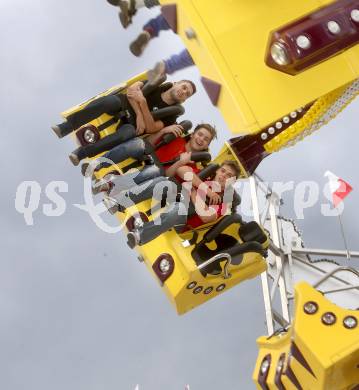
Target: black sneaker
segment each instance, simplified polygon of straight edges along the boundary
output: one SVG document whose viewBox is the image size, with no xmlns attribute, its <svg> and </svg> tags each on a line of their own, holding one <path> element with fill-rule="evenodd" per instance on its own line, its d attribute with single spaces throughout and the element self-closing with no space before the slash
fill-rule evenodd
<svg viewBox="0 0 359 390">
<path fill-rule="evenodd" d="M 59 138 L 63 138 L 65 136 L 69 134 L 74 130 L 70 124 L 69 122 L 63 122 L 62 124 L 56 125 L 51 126 L 52 129 Z"/>
<path fill-rule="evenodd" d="M 119 6 L 119 0 L 107 0 L 108 3 L 114 6 Z"/>
<path fill-rule="evenodd" d="M 111 184 L 109 183 L 104 183 L 95 185 L 92 188 L 92 194 L 95 195 L 96 195 L 102 192 L 106 192 L 110 191 L 111 187 Z"/>
<path fill-rule="evenodd" d="M 138 232 L 138 231 L 135 230 L 130 232 L 127 235 L 127 245 L 132 249 L 134 249 L 140 242 L 140 236 Z"/>
<path fill-rule="evenodd" d="M 90 172 L 89 172 L 88 168 L 90 164 L 88 163 L 83 163 L 81 166 L 81 172 L 84 177 L 88 177 L 90 176 Z"/>
<path fill-rule="evenodd" d="M 72 152 L 69 156 L 69 158 L 73 165 L 77 166 L 77 164 L 78 166 L 80 161 L 79 158 L 75 152 Z"/>
<path fill-rule="evenodd" d="M 108 196 L 105 196 L 103 200 L 103 202 L 108 211 L 113 215 L 117 213 L 118 211 L 118 205 L 116 201 L 112 198 Z"/>
</svg>

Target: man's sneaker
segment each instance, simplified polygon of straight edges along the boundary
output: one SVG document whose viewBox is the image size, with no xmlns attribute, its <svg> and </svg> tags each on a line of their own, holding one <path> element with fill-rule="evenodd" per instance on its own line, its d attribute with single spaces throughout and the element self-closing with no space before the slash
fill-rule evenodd
<svg viewBox="0 0 359 390">
<path fill-rule="evenodd" d="M 74 130 L 70 124 L 70 123 L 66 121 L 58 125 L 55 125 L 51 126 L 52 129 L 59 138 L 63 138 L 65 136 L 69 134 Z"/>
<path fill-rule="evenodd" d="M 81 172 L 84 177 L 89 177 L 91 173 L 91 170 L 87 168 L 91 165 L 88 163 L 83 163 L 81 166 Z"/>
<path fill-rule="evenodd" d="M 133 55 L 137 57 L 141 56 L 144 50 L 147 46 L 150 40 L 151 40 L 151 36 L 147 31 L 143 31 L 130 45 L 129 48 Z"/>
<path fill-rule="evenodd" d="M 132 249 L 134 249 L 136 245 L 138 245 L 140 242 L 140 235 L 138 231 L 137 230 L 133 230 L 127 234 L 127 242 L 128 246 Z"/>
<path fill-rule="evenodd" d="M 157 62 L 153 69 L 149 70 L 147 74 L 148 76 L 148 80 L 151 84 L 158 85 L 164 81 L 162 81 L 166 74 L 166 66 L 164 61 L 159 61 L 161 62 Z"/>
<path fill-rule="evenodd" d="M 116 201 L 112 198 L 108 196 L 105 196 L 103 200 L 103 202 L 108 211 L 113 215 L 117 213 L 118 211 L 118 205 Z"/>
<path fill-rule="evenodd" d="M 61 134 L 61 130 L 59 126 L 58 125 L 54 125 L 52 126 L 51 127 L 53 131 L 54 131 L 58 138 L 62 138 L 64 136 Z"/>
<path fill-rule="evenodd" d="M 119 6 L 119 0 L 107 0 L 108 3 L 114 6 Z"/>
<path fill-rule="evenodd" d="M 96 184 L 92 187 L 92 191 L 93 195 L 96 195 L 102 192 L 107 192 L 111 190 L 111 184 L 107 182 L 105 183 L 100 184 Z"/>
<path fill-rule="evenodd" d="M 69 156 L 69 158 L 73 165 L 77 166 L 77 164 L 78 166 L 80 161 L 79 158 L 75 152 L 72 152 Z"/>
</svg>

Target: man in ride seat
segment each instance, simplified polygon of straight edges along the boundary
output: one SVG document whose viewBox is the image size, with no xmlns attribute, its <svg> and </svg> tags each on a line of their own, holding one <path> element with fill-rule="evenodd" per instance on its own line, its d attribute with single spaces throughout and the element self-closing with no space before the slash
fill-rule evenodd
<svg viewBox="0 0 359 390">
<path fill-rule="evenodd" d="M 213 222 L 226 213 L 227 206 L 223 201 L 225 189 L 229 188 L 227 184 L 232 184 L 239 175 L 240 169 L 236 162 L 228 160 L 223 162 L 220 167 L 216 170 L 214 179 L 212 181 L 208 180 L 202 183 L 198 188 L 192 187 L 187 194 L 190 199 L 190 207 L 186 201 L 184 195 L 180 201 L 173 202 L 165 212 L 161 213 L 159 217 L 150 222 L 143 223 L 141 227 L 137 228 L 127 234 L 128 244 L 132 249 L 137 245 L 144 245 L 155 238 L 177 225 L 185 225 L 192 229 L 208 223 Z M 221 201 L 216 203 L 206 202 L 206 197 L 211 189 L 217 192 L 220 197 Z M 188 190 L 183 189 L 182 195 Z"/>
<path fill-rule="evenodd" d="M 105 201 L 111 213 L 118 211 L 118 205 L 117 198 L 122 201 L 123 197 L 129 196 L 134 203 L 138 203 L 146 199 L 150 199 L 155 185 L 159 182 L 165 180 L 169 177 L 174 177 L 179 168 L 185 166 L 189 166 L 195 172 L 199 172 L 200 168 L 195 163 L 191 163 L 191 153 L 206 151 L 212 140 L 217 137 L 216 129 L 209 124 L 198 124 L 188 140 L 184 137 L 180 137 L 181 133 L 181 129 L 177 124 L 163 129 L 159 133 L 151 135 L 146 138 L 153 145 L 159 144 L 162 138 L 166 133 L 171 132 L 177 137 L 168 144 L 158 148 L 154 153 L 159 162 L 163 164 L 166 177 L 161 176 L 161 168 L 155 164 L 149 166 L 145 166 L 142 171 L 124 175 L 102 184 L 95 187 L 94 194 L 103 191 L 107 191 L 110 197 Z M 141 138 L 136 138 L 119 145 L 104 156 L 115 163 L 121 162 L 130 157 L 138 159 L 143 159 L 145 155 L 146 147 L 145 141 Z M 97 170 L 110 166 L 112 164 L 107 162 L 98 164 Z M 140 196 L 136 195 L 140 190 L 137 188 L 140 184 L 143 190 Z M 83 164 L 83 174 L 88 170 L 88 165 Z M 177 162 L 165 164 L 165 162 L 178 158 Z M 208 196 L 217 197 L 217 194 L 210 192 Z M 183 181 L 180 177 L 176 177 L 179 181 Z M 129 189 L 128 193 L 124 191 Z"/>
<path fill-rule="evenodd" d="M 145 132 L 150 134 L 155 133 L 167 126 L 176 122 L 177 115 L 173 115 L 167 116 L 160 120 L 155 121 L 150 111 L 154 111 L 182 103 L 196 92 L 196 86 L 192 81 L 186 80 L 181 81 L 172 83 L 164 83 L 154 89 L 145 97 L 142 92 L 143 82 L 137 82 L 128 87 L 126 94 L 110 95 L 98 98 L 79 111 L 69 115 L 66 121 L 58 125 L 51 126 L 53 130 L 60 138 L 70 133 L 85 124 L 95 119 L 105 113 L 112 115 L 119 115 L 121 119 L 120 129 L 113 134 L 100 140 L 95 144 L 79 148 L 69 156 L 74 165 L 78 165 L 79 161 L 86 157 L 91 157 L 105 150 L 108 150 L 118 144 Z M 122 130 L 122 119 L 124 123 L 131 124 Z"/>
</svg>

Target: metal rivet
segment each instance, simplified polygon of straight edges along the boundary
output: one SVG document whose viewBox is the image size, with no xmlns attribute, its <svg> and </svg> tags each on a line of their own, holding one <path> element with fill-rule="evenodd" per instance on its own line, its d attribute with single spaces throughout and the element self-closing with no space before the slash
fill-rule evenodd
<svg viewBox="0 0 359 390">
<path fill-rule="evenodd" d="M 329 21 L 327 24 L 328 29 L 332 34 L 336 34 L 335 35 L 340 33 L 341 31 L 341 29 L 338 23 L 334 21 Z"/>
<path fill-rule="evenodd" d="M 311 43 L 308 37 L 304 35 L 301 35 L 296 38 L 296 42 L 299 48 L 300 47 L 302 49 L 307 49 L 311 47 Z"/>
<path fill-rule="evenodd" d="M 313 302 L 314 301 L 310 301 L 304 304 L 304 309 L 305 313 L 310 314 L 314 314 L 318 311 L 318 307 L 317 303 Z"/>
<path fill-rule="evenodd" d="M 187 289 L 192 289 L 198 284 L 194 281 L 192 282 L 191 282 L 187 285 Z"/>
<path fill-rule="evenodd" d="M 357 9 L 353 9 L 351 12 L 351 18 L 353 21 L 358 23 L 359 21 L 359 10 Z"/>
<path fill-rule="evenodd" d="M 275 128 L 274 127 L 270 127 L 268 130 L 268 133 L 272 135 L 273 134 L 275 133 Z"/>
<path fill-rule="evenodd" d="M 196 32 L 191 28 L 189 28 L 185 30 L 185 34 L 188 40 L 189 39 L 193 39 L 197 38 Z"/>
<path fill-rule="evenodd" d="M 328 313 L 324 313 L 322 317 L 322 322 L 326 325 L 331 325 L 335 324 L 336 320 L 336 318 L 335 314 L 331 312 L 326 312 Z"/>
<path fill-rule="evenodd" d="M 347 316 L 343 321 L 344 326 L 348 329 L 352 329 L 356 328 L 358 324 L 358 320 L 355 317 L 351 316 Z"/>
</svg>

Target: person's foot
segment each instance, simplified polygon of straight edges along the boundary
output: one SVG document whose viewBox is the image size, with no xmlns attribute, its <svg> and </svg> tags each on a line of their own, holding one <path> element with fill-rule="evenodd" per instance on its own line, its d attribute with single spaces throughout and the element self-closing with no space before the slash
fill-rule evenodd
<svg viewBox="0 0 359 390">
<path fill-rule="evenodd" d="M 117 213 L 118 211 L 118 203 L 112 198 L 108 196 L 105 196 L 103 200 L 103 202 L 108 211 L 113 215 Z"/>
<path fill-rule="evenodd" d="M 101 183 L 94 183 L 96 184 L 92 187 L 92 191 L 93 195 L 96 195 L 102 192 L 109 192 L 111 189 L 111 184 L 108 182 L 100 184 Z"/>
<path fill-rule="evenodd" d="M 91 171 L 92 170 L 88 169 L 90 165 L 89 163 L 83 163 L 81 167 L 81 172 L 84 177 L 90 177 L 91 173 Z"/>
<path fill-rule="evenodd" d="M 137 57 L 141 56 L 144 50 L 147 46 L 150 40 L 151 40 L 151 36 L 147 31 L 143 31 L 130 45 L 129 48 L 132 54 L 136 56 Z"/>
<path fill-rule="evenodd" d="M 114 6 L 118 6 L 119 4 L 119 0 L 107 0 L 108 3 Z"/>
<path fill-rule="evenodd" d="M 148 80 L 151 84 L 158 85 L 163 79 L 166 75 L 166 68 L 165 63 L 164 61 L 160 61 L 155 64 L 154 68 L 150 70 L 147 72 L 148 78 Z"/>
<path fill-rule="evenodd" d="M 78 166 L 79 162 L 80 162 L 79 158 L 75 152 L 72 152 L 69 156 L 70 161 L 71 161 L 74 166 Z"/>
<path fill-rule="evenodd" d="M 128 246 L 132 249 L 134 249 L 136 245 L 138 245 L 140 242 L 140 235 L 138 231 L 137 230 L 133 230 L 127 234 L 127 242 Z"/>
<path fill-rule="evenodd" d="M 58 138 L 62 138 L 67 135 L 71 133 L 74 130 L 71 125 L 67 122 L 64 122 L 58 125 L 52 125 L 51 127 L 52 129 L 58 137 Z"/>
</svg>

